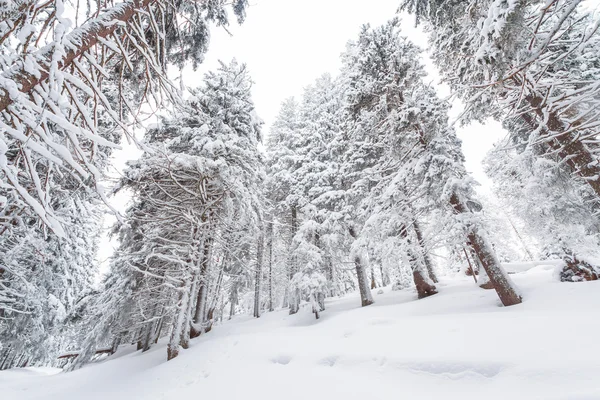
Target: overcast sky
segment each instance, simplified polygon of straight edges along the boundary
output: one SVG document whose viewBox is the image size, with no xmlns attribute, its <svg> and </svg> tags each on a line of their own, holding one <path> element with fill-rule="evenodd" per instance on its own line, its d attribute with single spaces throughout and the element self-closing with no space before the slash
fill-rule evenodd
<svg viewBox="0 0 600 400">
<path fill-rule="evenodd" d="M 258 115 L 264 120 L 266 133 L 278 111 L 280 103 L 286 98 L 292 96 L 300 97 L 304 88 L 325 72 L 336 75 L 340 67 L 340 54 L 344 51 L 347 41 L 355 39 L 358 35 L 361 25 L 368 23 L 374 26 L 382 24 L 395 16 L 399 0 L 251 0 L 246 21 L 240 26 L 234 20 L 228 28 L 231 35 L 221 28 L 213 28 L 209 49 L 205 61 L 197 72 L 187 68 L 184 72 L 184 80 L 187 85 L 194 86 L 200 83 L 205 72 L 217 68 L 219 59 L 228 62 L 233 58 L 246 64 L 255 83 L 253 87 L 253 97 Z M 468 169 L 487 191 L 489 184 L 481 168 L 481 161 L 494 142 L 504 135 L 498 123 L 490 122 L 485 125 L 473 124 L 464 128 L 457 127 L 457 132 L 462 141 Z M 423 48 L 427 47 L 427 36 L 419 28 L 415 28 L 413 17 L 401 14 L 404 35 Z M 132 146 L 127 146 L 115 156 L 116 169 L 122 169 L 127 160 L 139 157 L 140 152 Z M 427 57 L 425 63 L 432 82 L 442 97 L 449 96 L 449 89 L 439 83 L 439 75 Z M 103 238 L 99 258 L 103 261 L 110 256 L 116 243 Z M 121 196 L 113 201 L 118 210 L 124 211 L 127 197 Z M 452 113 L 455 117 L 461 109 L 457 101 Z M 107 225 L 114 221 L 110 218 Z"/>
</svg>

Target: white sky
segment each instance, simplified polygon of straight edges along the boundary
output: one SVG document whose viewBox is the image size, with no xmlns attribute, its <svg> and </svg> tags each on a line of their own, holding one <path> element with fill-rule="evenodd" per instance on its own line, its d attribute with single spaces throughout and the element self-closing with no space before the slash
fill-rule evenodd
<svg viewBox="0 0 600 400">
<path fill-rule="evenodd" d="M 231 36 L 223 29 L 213 27 L 210 45 L 205 61 L 197 72 L 187 68 L 184 72 L 184 82 L 191 87 L 200 83 L 204 72 L 218 68 L 218 59 L 228 62 L 233 58 L 246 64 L 255 83 L 253 87 L 253 97 L 258 115 L 265 121 L 264 129 L 267 134 L 283 100 L 290 96 L 300 97 L 304 88 L 325 72 L 336 75 L 341 65 L 339 56 L 344 51 L 346 42 L 356 38 L 362 24 L 380 25 L 395 16 L 400 0 L 250 0 L 251 4 L 247 11 L 247 20 L 240 26 L 234 20 L 228 28 Z M 468 169 L 483 186 L 483 191 L 488 192 L 489 182 L 481 169 L 481 161 L 494 142 L 505 134 L 497 122 L 490 122 L 485 125 L 475 124 L 462 128 L 457 126 L 457 132 L 462 141 Z M 415 28 L 413 18 L 403 14 L 403 34 L 424 49 L 427 45 L 427 36 L 419 29 Z M 127 160 L 138 158 L 141 153 L 132 146 L 127 146 L 115 156 L 115 167 L 121 170 Z M 448 96 L 449 88 L 439 84 L 439 75 L 428 58 L 425 63 L 432 82 L 442 97 Z M 101 244 L 99 258 L 102 262 L 110 256 L 117 243 L 104 237 Z M 114 200 L 115 207 L 124 212 L 127 195 L 122 195 Z M 456 117 L 461 107 L 457 102 L 452 114 Z M 106 225 L 113 223 L 111 218 Z"/>
</svg>

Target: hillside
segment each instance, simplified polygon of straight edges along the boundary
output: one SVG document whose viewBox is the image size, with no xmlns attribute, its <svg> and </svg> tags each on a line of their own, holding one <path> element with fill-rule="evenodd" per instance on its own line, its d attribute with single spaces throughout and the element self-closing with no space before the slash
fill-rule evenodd
<svg viewBox="0 0 600 400">
<path fill-rule="evenodd" d="M 600 308 L 600 282 L 560 283 L 553 278 L 553 267 L 540 265 L 511 276 L 523 292 L 524 303 L 507 308 L 500 307 L 496 293 L 477 288 L 468 277 L 441 282 L 439 295 L 417 301 L 414 289 L 395 292 L 374 290 L 375 305 L 358 308 L 358 294 L 329 301 L 321 319 L 316 321 L 308 309 L 290 317 L 285 310 L 265 314 L 258 321 L 244 315 L 218 326 L 211 332 L 193 341 L 192 348 L 166 363 L 164 344 L 142 354 L 130 346 L 122 346 L 118 353 L 108 359 L 68 374 L 52 369 L 16 369 L 0 372 L 0 397 L 4 400 L 59 399 L 63 400 L 128 399 L 186 399 L 190 398 L 286 400 L 299 399 L 381 399 L 385 398 L 420 399 L 497 399 L 590 400 L 600 398 L 600 351 L 597 344 L 600 325 L 597 315 Z"/>
</svg>

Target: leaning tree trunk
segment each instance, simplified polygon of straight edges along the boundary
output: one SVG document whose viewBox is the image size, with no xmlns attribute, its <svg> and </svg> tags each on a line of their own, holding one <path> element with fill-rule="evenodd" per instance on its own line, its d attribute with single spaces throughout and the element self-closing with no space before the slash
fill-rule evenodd
<svg viewBox="0 0 600 400">
<path fill-rule="evenodd" d="M 525 101 L 529 104 L 539 120 L 546 122 L 542 124 L 535 120 L 533 116 L 526 113 L 521 113 L 521 119 L 529 126 L 534 129 L 540 128 L 538 133 L 541 137 L 546 136 L 550 139 L 545 142 L 552 154 L 556 155 L 562 165 L 566 165 L 573 174 L 579 176 L 594 192 L 600 200 L 600 163 L 598 159 L 580 138 L 577 132 L 566 133 L 567 129 L 563 121 L 555 110 L 550 110 L 545 106 L 546 100 L 542 95 L 530 94 L 525 97 Z"/>
<path fill-rule="evenodd" d="M 413 227 L 417 237 L 418 242 L 422 250 L 422 254 L 423 260 L 425 264 L 429 278 L 433 283 L 438 283 L 438 281 L 433 268 L 433 264 L 430 257 L 428 252 L 426 250 L 425 242 L 419 225 L 416 220 L 413 223 Z"/>
<path fill-rule="evenodd" d="M 106 38 L 115 32 L 121 25 L 120 23 L 129 21 L 136 14 L 136 10 L 142 9 L 158 0 L 131 0 L 117 5 L 102 13 L 99 17 L 91 19 L 79 28 L 67 35 L 64 41 L 78 46 L 72 46 L 63 53 L 58 63 L 59 69 L 64 69 L 69 66 L 77 59 L 93 47 L 102 39 Z M 54 47 L 49 45 L 36 52 L 32 56 L 39 64 L 40 68 L 33 71 L 26 65 L 17 65 L 2 74 L 0 81 L 15 81 L 16 87 L 10 90 L 16 90 L 23 93 L 29 93 L 38 85 L 48 79 L 51 63 L 54 56 Z M 5 110 L 13 101 L 8 88 L 0 86 L 0 113 Z"/>
<path fill-rule="evenodd" d="M 490 243 L 476 227 L 471 226 L 467 236 L 470 245 L 480 261 L 483 268 L 487 274 L 493 287 L 496 291 L 503 305 L 508 306 L 522 303 L 522 299 L 498 260 Z M 460 197 L 458 193 L 454 192 L 450 198 L 450 203 L 457 214 L 465 214 L 470 212 Z"/>
<path fill-rule="evenodd" d="M 413 248 L 413 241 L 411 241 L 408 233 L 407 226 L 402 226 L 400 229 L 400 235 L 407 241 L 409 249 L 408 249 L 407 254 L 413 274 L 413 279 L 417 290 L 418 298 L 421 299 L 438 293 L 437 292 L 436 288 L 430 280 L 423 262 L 424 258 L 421 254 L 425 252 L 421 247 L 420 243 L 415 247 L 419 248 L 416 252 Z"/>
</svg>

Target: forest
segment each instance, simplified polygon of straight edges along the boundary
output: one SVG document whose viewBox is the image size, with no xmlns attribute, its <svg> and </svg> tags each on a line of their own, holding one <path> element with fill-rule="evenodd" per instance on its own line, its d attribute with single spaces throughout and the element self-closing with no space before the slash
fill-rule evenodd
<svg viewBox="0 0 600 400">
<path fill-rule="evenodd" d="M 302 95 L 280 99 L 279 113 L 268 127 L 255 108 L 252 72 L 242 59 L 224 60 L 191 86 L 180 71 L 200 68 L 210 47 L 211 31 L 252 19 L 253 6 L 246 0 L 138 0 L 81 2 L 70 0 L 0 0 L 0 370 L 50 366 L 68 372 L 102 362 L 125 346 L 143 353 L 159 347 L 162 363 L 182 356 L 198 339 L 236 330 L 233 322 L 248 315 L 256 320 L 281 311 L 290 322 L 310 313 L 311 324 L 325 322 L 330 302 L 348 297 L 353 308 L 376 305 L 379 293 L 409 293 L 411 303 L 433 304 L 457 279 L 489 297 L 508 314 L 525 309 L 529 298 L 519 285 L 514 265 L 553 265 L 551 283 L 580 294 L 581 303 L 599 304 L 600 259 L 600 7 L 591 0 L 398 0 L 398 13 L 383 24 L 359 27 L 340 55 L 340 70 L 324 73 L 304 88 Z M 483 195 L 466 167 L 458 127 L 489 120 L 500 122 L 506 135 L 485 155 L 484 170 L 492 183 L 491 192 Z M 117 218 L 109 234 L 119 242 L 105 269 L 97 256 L 107 214 Z M 116 179 L 108 173 L 116 155 L 125 143 L 133 143 L 143 154 L 129 162 Z M 452 96 L 442 97 L 426 71 L 426 60 L 432 61 Z M 427 34 L 428 48 L 419 48 L 403 30 L 407 23 L 415 24 Z M 112 198 L 119 193 L 130 197 L 125 213 L 115 209 Z M 449 115 L 454 102 L 465 105 L 457 119 Z M 397 15 L 413 15 L 412 23 Z"/>
</svg>

